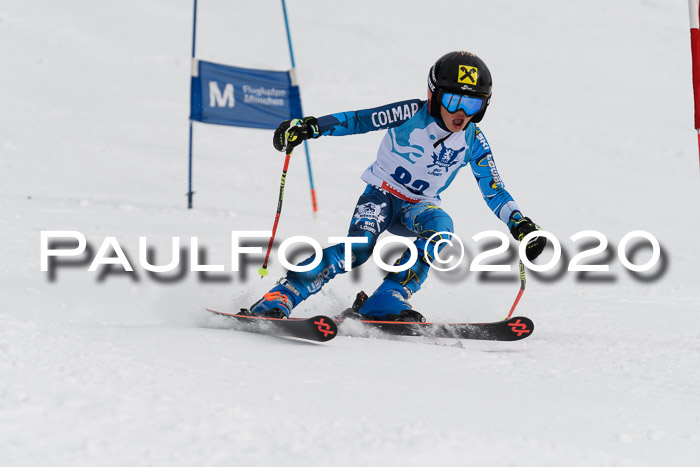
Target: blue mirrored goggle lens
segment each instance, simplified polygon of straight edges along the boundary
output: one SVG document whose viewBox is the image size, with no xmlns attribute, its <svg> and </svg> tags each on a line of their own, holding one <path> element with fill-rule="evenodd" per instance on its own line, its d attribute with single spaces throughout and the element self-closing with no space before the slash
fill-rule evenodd
<svg viewBox="0 0 700 467">
<path fill-rule="evenodd" d="M 471 116 L 477 113 L 481 108 L 483 104 L 483 99 L 475 97 L 465 96 L 449 93 L 445 93 L 442 98 L 442 104 L 451 114 L 459 110 L 463 110 L 467 116 Z"/>
</svg>

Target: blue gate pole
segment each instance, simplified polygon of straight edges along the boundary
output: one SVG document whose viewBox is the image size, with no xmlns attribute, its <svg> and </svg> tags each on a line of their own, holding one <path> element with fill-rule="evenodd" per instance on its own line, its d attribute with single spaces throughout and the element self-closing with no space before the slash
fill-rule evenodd
<svg viewBox="0 0 700 467">
<path fill-rule="evenodd" d="M 310 155 L 307 142 L 308 141 L 304 140 L 304 149 L 305 151 L 310 185 L 312 206 L 314 216 L 316 217 L 318 213 L 318 209 L 314 184 L 311 166 Z M 295 74 L 295 63 L 287 13 L 285 0 L 281 0 L 287 36 L 293 74 Z M 301 95 L 300 97 L 300 108 L 303 117 L 303 110 L 301 110 Z"/>
<path fill-rule="evenodd" d="M 193 130 L 193 126 L 191 118 L 189 120 L 189 159 L 188 182 L 188 209 L 192 209 L 193 205 L 193 200 L 192 200 L 194 192 L 192 190 L 192 161 L 193 157 L 192 150 Z M 192 39 L 192 51 L 191 56 L 193 65 L 194 67 L 195 51 L 196 29 L 197 5 L 197 0 L 194 0 L 193 28 Z M 190 99 L 190 103 L 192 98 L 192 78 L 191 76 Z"/>
</svg>

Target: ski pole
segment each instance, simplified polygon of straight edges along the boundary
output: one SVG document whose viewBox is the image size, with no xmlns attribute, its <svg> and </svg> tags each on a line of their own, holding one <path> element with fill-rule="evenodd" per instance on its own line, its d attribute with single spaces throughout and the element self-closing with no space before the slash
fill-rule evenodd
<svg viewBox="0 0 700 467">
<path fill-rule="evenodd" d="M 520 299 L 524 292 L 526 283 L 525 274 L 525 268 L 521 259 L 519 265 L 520 277 L 521 285 L 520 290 L 513 304 L 507 317 L 505 320 L 510 319 Z"/>
<path fill-rule="evenodd" d="M 267 267 L 269 258 L 273 244 L 281 213 L 284 194 L 286 176 L 290 161 L 290 157 L 294 148 L 290 148 L 286 153 L 286 156 L 282 173 L 280 185 L 280 189 L 277 209 L 272 231 L 267 250 L 263 266 L 258 271 L 262 278 L 269 274 Z"/>
</svg>

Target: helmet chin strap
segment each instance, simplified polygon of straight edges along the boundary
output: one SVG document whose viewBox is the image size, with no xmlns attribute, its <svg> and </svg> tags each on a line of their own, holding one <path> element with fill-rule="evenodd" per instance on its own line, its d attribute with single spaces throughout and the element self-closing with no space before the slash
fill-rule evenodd
<svg viewBox="0 0 700 467">
<path fill-rule="evenodd" d="M 443 120 L 441 115 L 436 116 L 438 117 L 434 117 L 435 120 L 438 126 L 442 129 L 451 133 L 453 133 L 453 131 L 449 129 Z"/>
<path fill-rule="evenodd" d="M 440 110 L 441 105 L 438 99 L 433 99 L 433 94 L 428 87 L 428 100 L 427 104 L 429 107 L 429 113 L 435 120 L 437 124 L 442 130 L 454 133 L 453 131 L 448 128 L 446 124 L 443 120 L 441 115 Z"/>
</svg>

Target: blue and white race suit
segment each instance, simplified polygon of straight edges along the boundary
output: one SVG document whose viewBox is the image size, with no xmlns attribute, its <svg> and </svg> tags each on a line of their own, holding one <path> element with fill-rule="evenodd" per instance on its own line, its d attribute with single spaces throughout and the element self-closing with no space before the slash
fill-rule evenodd
<svg viewBox="0 0 700 467">
<path fill-rule="evenodd" d="M 386 230 L 399 235 L 416 236 L 415 244 L 421 258 L 409 269 L 400 273 L 390 273 L 385 280 L 395 281 L 415 293 L 428 276 L 429 262 L 435 256 L 434 246 L 442 237 L 433 235 L 440 232 L 454 232 L 451 217 L 439 207 L 441 193 L 448 188 L 463 167 L 469 166 L 490 209 L 510 228 L 522 215 L 516 203 L 506 189 L 496 168 L 490 147 L 484 135 L 476 125 L 470 122 L 464 131 L 450 132 L 429 113 L 426 101 L 408 100 L 370 109 L 339 113 L 318 118 L 321 136 L 339 136 L 359 134 L 379 130 L 388 130 L 378 150 L 376 161 L 363 172 L 362 179 L 369 185 L 359 199 L 349 228 L 348 237 L 367 237 L 367 244 L 353 244 L 353 267 L 363 264 L 370 256 L 379 235 Z M 334 245 L 323 250 L 323 259 L 318 266 L 307 272 L 289 272 L 279 284 L 292 293 L 292 300 L 295 305 L 318 291 L 331 279 L 344 271 L 344 245 Z M 396 264 L 402 264 L 410 258 L 408 250 Z M 313 261 L 313 256 L 299 264 L 304 265 Z"/>
</svg>

